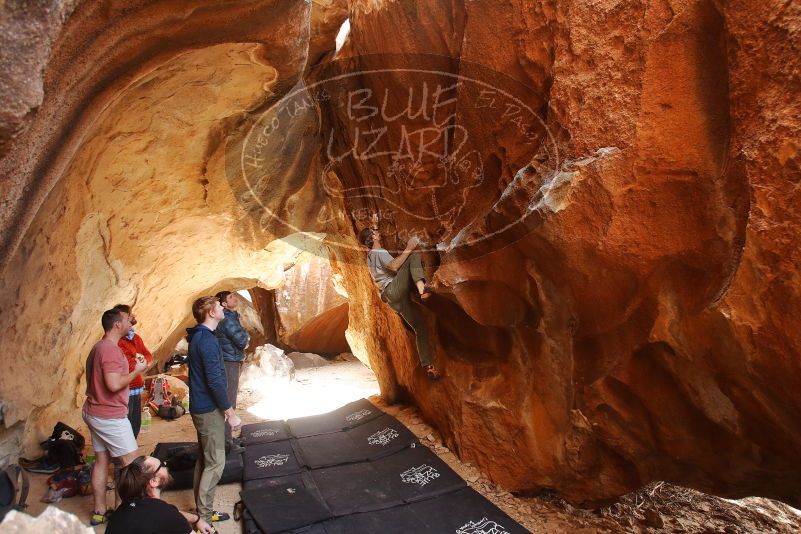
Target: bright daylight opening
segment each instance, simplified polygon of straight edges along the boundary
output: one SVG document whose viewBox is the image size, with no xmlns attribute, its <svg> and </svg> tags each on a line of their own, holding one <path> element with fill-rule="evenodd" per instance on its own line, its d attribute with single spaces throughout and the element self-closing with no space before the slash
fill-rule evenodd
<svg viewBox="0 0 801 534">
<path fill-rule="evenodd" d="M 379 390 L 374 373 L 351 353 L 345 335 L 348 324 L 348 302 L 336 290 L 332 282 L 330 265 L 324 256 L 312 256 L 284 272 L 283 285 L 275 290 L 230 288 L 240 297 L 236 310 L 242 325 L 250 336 L 246 362 L 242 369 L 239 385 L 238 408 L 260 419 L 289 419 L 328 412 L 352 401 L 378 394 Z M 182 338 L 175 351 L 185 354 L 189 348 Z"/>
<path fill-rule="evenodd" d="M 335 42 L 336 43 L 335 50 L 337 52 L 341 49 L 350 32 L 350 23 L 349 19 L 346 19 L 340 28 L 336 37 Z"/>
</svg>

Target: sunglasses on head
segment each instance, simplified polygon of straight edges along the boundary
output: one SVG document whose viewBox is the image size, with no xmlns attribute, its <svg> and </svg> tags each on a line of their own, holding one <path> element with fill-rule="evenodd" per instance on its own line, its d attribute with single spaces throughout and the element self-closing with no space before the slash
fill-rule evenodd
<svg viewBox="0 0 801 534">
<path fill-rule="evenodd" d="M 159 470 L 163 468 L 167 468 L 167 465 L 165 461 L 164 460 L 160 460 L 160 462 L 159 467 L 153 472 L 154 476 Z"/>
</svg>

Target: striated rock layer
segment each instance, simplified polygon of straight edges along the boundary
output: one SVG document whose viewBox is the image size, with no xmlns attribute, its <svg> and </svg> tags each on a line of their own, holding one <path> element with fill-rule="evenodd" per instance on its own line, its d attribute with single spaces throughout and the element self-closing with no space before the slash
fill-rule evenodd
<svg viewBox="0 0 801 534">
<path fill-rule="evenodd" d="M 0 434 L 3 450 L 31 447 L 57 419 L 78 423 L 84 358 L 99 334 L 99 313 L 118 302 L 135 303 L 144 339 L 163 354 L 181 337 L 191 299 L 222 288 L 254 288 L 266 335 L 275 331 L 277 311 L 270 302 L 287 269 L 317 253 L 328 256 L 347 307 L 328 309 L 315 331 L 341 326 L 347 308 L 347 342 L 354 354 L 373 368 L 386 399 L 415 402 L 455 452 L 511 491 L 555 488 L 576 503 L 598 503 L 660 478 L 725 495 L 765 495 L 797 503 L 801 365 L 799 257 L 801 8 L 791 2 L 747 0 L 453 1 L 420 0 L 217 2 L 54 2 L 42 9 L 0 3 L 2 25 L 0 115 L 0 183 L 3 187 L 0 338 L 14 353 L 1 361 L 0 386 L 6 430 Z M 412 339 L 397 316 L 380 300 L 354 237 L 374 211 L 390 248 L 399 249 L 411 233 L 423 238 L 426 271 L 436 293 L 424 310 L 442 382 L 430 384 L 419 368 Z M 351 30 L 343 48 L 334 52 L 334 37 L 347 16 Z"/>
</svg>

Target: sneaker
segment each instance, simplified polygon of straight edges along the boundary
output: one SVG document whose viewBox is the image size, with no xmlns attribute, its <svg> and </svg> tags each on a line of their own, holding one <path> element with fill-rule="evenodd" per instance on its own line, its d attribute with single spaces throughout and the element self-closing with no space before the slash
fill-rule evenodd
<svg viewBox="0 0 801 534">
<path fill-rule="evenodd" d="M 37 461 L 29 463 L 24 467 L 27 471 L 35 473 L 48 474 L 52 474 L 56 472 L 60 469 L 59 465 L 50 463 L 44 458 L 42 458 Z"/>
<path fill-rule="evenodd" d="M 212 516 L 211 518 L 212 522 L 220 522 L 225 521 L 230 519 L 230 514 L 223 512 L 214 511 L 212 512 Z"/>
<path fill-rule="evenodd" d="M 90 525 L 95 526 L 107 523 L 109 519 L 110 513 L 109 509 L 105 513 L 101 513 L 96 511 L 93 514 L 90 519 Z"/>
</svg>

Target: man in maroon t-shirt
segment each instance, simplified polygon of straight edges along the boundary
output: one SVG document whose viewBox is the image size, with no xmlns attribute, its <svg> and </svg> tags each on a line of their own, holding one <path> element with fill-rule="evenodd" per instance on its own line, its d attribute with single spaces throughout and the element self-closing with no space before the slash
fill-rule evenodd
<svg viewBox="0 0 801 534">
<path fill-rule="evenodd" d="M 137 457 L 137 444 L 128 417 L 128 387 L 130 382 L 146 370 L 147 364 L 143 362 L 137 364 L 132 372 L 128 372 L 128 362 L 118 345 L 119 339 L 130 331 L 131 325 L 129 313 L 113 309 L 104 312 L 101 321 L 105 333 L 102 339 L 93 346 L 86 363 L 86 400 L 83 407 L 83 418 L 89 428 L 96 459 L 92 474 L 92 487 L 95 507 L 90 523 L 95 525 L 107 522 L 106 481 L 110 457 L 119 458 L 123 465 L 127 465 Z"/>
</svg>

